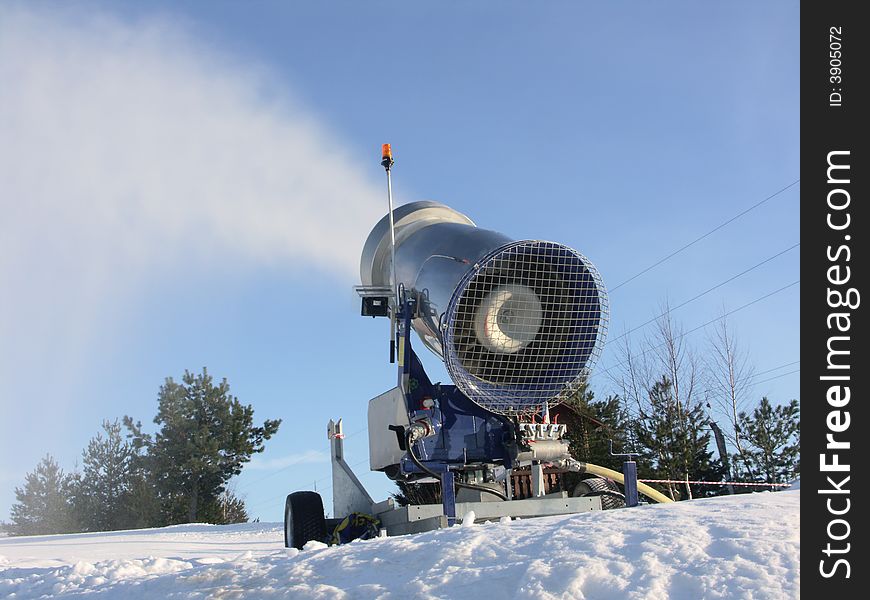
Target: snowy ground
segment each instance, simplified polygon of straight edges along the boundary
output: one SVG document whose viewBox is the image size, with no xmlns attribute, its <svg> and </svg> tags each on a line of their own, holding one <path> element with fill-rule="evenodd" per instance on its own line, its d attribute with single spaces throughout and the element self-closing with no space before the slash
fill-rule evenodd
<svg viewBox="0 0 870 600">
<path fill-rule="evenodd" d="M 284 549 L 280 524 L 250 524 L 234 526 L 189 525 L 139 531 L 0 539 L 0 598 L 78 597 L 145 598 L 431 598 L 468 599 L 535 598 L 659 598 L 664 599 L 733 598 L 799 598 L 799 491 L 772 492 L 579 515 L 483 524 L 409 536 L 360 541 L 339 547 L 316 546 L 302 551 Z"/>
</svg>

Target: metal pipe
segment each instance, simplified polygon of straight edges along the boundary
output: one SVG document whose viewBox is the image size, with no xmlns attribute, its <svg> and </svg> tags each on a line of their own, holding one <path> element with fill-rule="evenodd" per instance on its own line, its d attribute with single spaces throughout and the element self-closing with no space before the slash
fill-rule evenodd
<svg viewBox="0 0 870 600">
<path fill-rule="evenodd" d="M 393 211 L 393 203 L 391 185 L 391 167 L 387 166 L 386 169 L 388 194 L 389 218 L 390 218 L 391 256 L 392 286 L 394 297 L 394 311 L 399 305 L 398 281 L 396 275 L 395 239 L 395 227 Z"/>
</svg>

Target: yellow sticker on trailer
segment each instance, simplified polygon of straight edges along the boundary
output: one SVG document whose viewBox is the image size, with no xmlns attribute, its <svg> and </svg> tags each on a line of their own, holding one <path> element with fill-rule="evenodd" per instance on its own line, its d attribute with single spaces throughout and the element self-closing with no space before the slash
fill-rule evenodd
<svg viewBox="0 0 870 600">
<path fill-rule="evenodd" d="M 404 348 L 405 350 L 404 336 L 400 335 L 398 339 L 398 362 L 399 366 L 404 366 Z"/>
</svg>

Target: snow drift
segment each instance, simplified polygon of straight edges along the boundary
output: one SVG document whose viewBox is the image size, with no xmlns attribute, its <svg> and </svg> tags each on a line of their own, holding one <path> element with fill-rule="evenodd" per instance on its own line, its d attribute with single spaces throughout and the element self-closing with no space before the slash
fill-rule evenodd
<svg viewBox="0 0 870 600">
<path fill-rule="evenodd" d="M 359 541 L 335 548 L 312 542 L 303 552 L 283 548 L 281 524 L 249 524 L 233 526 L 189 525 L 138 531 L 0 539 L 0 597 L 37 598 L 45 596 L 143 598 L 451 598 L 575 598 L 582 599 L 633 598 L 794 598 L 799 596 L 799 490 L 736 496 L 604 512 L 472 525 L 411 536 Z"/>
</svg>

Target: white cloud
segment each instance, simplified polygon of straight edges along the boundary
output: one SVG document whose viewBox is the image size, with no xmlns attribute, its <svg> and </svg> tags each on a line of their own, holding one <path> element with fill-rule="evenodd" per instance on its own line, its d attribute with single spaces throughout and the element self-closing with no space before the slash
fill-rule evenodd
<svg viewBox="0 0 870 600">
<path fill-rule="evenodd" d="M 370 227 L 384 212 L 378 169 L 359 169 L 365 162 L 347 152 L 341 139 L 273 82 L 281 78 L 260 66 L 239 62 L 195 41 L 183 30 L 162 20 L 125 22 L 103 15 L 75 15 L 56 7 L 44 12 L 7 6 L 0 9 L 0 340 L 0 376 L 5 381 L 21 377 L 23 367 L 54 362 L 72 370 L 100 328 L 111 322 L 125 296 L 160 277 L 199 265 L 209 267 L 277 265 L 329 274 L 348 287 L 358 279 L 358 255 Z"/>
<path fill-rule="evenodd" d="M 328 454 L 322 451 L 308 450 L 302 453 L 298 453 L 270 459 L 263 459 L 258 456 L 253 457 L 249 464 L 244 468 L 252 470 L 276 470 L 286 468 L 294 465 L 320 463 L 327 462 L 329 458 Z"/>
</svg>

